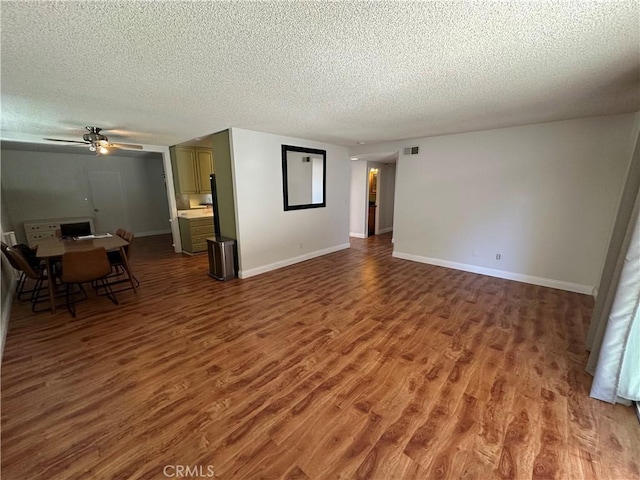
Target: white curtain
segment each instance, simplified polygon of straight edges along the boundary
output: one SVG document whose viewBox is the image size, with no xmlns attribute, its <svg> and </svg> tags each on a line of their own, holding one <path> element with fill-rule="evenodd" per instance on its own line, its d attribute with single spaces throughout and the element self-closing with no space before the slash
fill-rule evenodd
<svg viewBox="0 0 640 480">
<path fill-rule="evenodd" d="M 640 195 L 637 195 L 627 228 L 615 262 L 609 283 L 599 294 L 594 313 L 588 339 L 588 346 L 591 351 L 587 371 L 593 374 L 594 378 L 590 395 L 595 398 L 612 403 L 621 403 L 628 404 L 632 401 L 640 401 Z"/>
</svg>

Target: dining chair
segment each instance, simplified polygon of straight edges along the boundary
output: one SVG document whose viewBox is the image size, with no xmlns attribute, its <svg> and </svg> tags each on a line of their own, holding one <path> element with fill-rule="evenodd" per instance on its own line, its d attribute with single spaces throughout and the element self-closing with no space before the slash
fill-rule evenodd
<svg viewBox="0 0 640 480">
<path fill-rule="evenodd" d="M 16 288 L 16 292 L 19 300 L 24 300 L 23 295 L 32 293 L 33 289 L 28 290 L 24 290 L 27 278 L 26 274 L 22 271 L 14 258 L 6 250 L 10 247 L 2 241 L 1 244 L 1 250 L 9 262 L 12 268 L 18 272 L 19 272 L 19 276 L 18 281 Z"/>
<path fill-rule="evenodd" d="M 128 285 L 115 291 L 117 292 L 124 291 L 132 288 L 131 284 L 128 278 L 118 278 L 125 274 L 124 260 L 121 255 L 120 251 L 111 251 L 107 253 L 112 269 L 112 273 L 107 278 L 108 283 L 112 286 L 122 284 Z M 116 230 L 115 234 L 128 242 L 128 244 L 123 248 L 128 261 L 131 257 L 131 254 L 134 237 L 133 233 L 121 228 Z M 138 288 L 140 283 L 136 276 L 132 273 L 130 273 L 132 278 Z M 102 287 L 96 284 L 95 287 L 100 288 Z"/>
<path fill-rule="evenodd" d="M 75 319 L 76 313 L 75 304 L 77 302 L 75 298 L 71 301 L 71 292 L 73 285 L 77 285 L 79 289 L 78 293 L 82 293 L 81 301 L 87 298 L 86 293 L 82 285 L 83 283 L 92 282 L 101 282 L 106 294 L 114 304 L 118 304 L 117 298 L 105 278 L 111 273 L 111 266 L 104 247 L 89 250 L 65 252 L 62 258 L 62 272 L 61 279 L 66 287 L 66 304 L 69 311 Z"/>
<path fill-rule="evenodd" d="M 49 301 L 48 284 L 44 283 L 51 280 L 55 282 L 55 277 L 49 280 L 46 268 L 32 265 L 19 248 L 9 246 L 2 241 L 1 250 L 13 268 L 21 272 L 16 291 L 18 295 L 18 300 L 25 300 L 24 296 L 29 295 L 28 298 L 32 305 L 32 311 L 37 313 L 46 309 L 37 309 L 37 304 Z M 35 283 L 32 289 L 25 290 L 27 279 L 33 279 Z"/>
</svg>

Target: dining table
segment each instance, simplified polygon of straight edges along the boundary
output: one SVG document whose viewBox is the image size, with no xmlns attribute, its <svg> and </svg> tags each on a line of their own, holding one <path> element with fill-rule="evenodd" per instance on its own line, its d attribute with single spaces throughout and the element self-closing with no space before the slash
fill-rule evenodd
<svg viewBox="0 0 640 480">
<path fill-rule="evenodd" d="M 55 260 L 61 258 L 66 252 L 81 251 L 103 247 L 108 251 L 119 251 L 130 283 L 134 292 L 138 292 L 137 291 L 125 249 L 129 242 L 120 236 L 108 234 L 109 235 L 91 235 L 86 237 L 74 238 L 45 238 L 38 240 L 36 252 L 36 257 L 45 261 L 49 282 L 48 282 L 51 313 L 55 313 L 56 309 L 55 300 L 55 281 L 53 273 L 53 264 Z"/>
</svg>

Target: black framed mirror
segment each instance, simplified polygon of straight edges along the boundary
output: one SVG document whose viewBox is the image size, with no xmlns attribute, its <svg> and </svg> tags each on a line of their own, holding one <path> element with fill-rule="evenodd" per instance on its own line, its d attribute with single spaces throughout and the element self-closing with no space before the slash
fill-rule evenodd
<svg viewBox="0 0 640 480">
<path fill-rule="evenodd" d="M 326 206 L 326 150 L 313 149 L 287 145 L 282 145 L 283 196 L 285 211 L 324 207 Z"/>
</svg>

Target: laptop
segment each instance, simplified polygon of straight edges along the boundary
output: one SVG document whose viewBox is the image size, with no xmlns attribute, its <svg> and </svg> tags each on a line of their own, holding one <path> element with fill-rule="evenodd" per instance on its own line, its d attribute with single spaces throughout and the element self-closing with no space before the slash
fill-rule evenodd
<svg viewBox="0 0 640 480">
<path fill-rule="evenodd" d="M 60 234 L 63 239 L 84 236 L 91 234 L 91 227 L 89 222 L 79 222 L 77 223 L 69 223 L 60 225 Z"/>
</svg>

